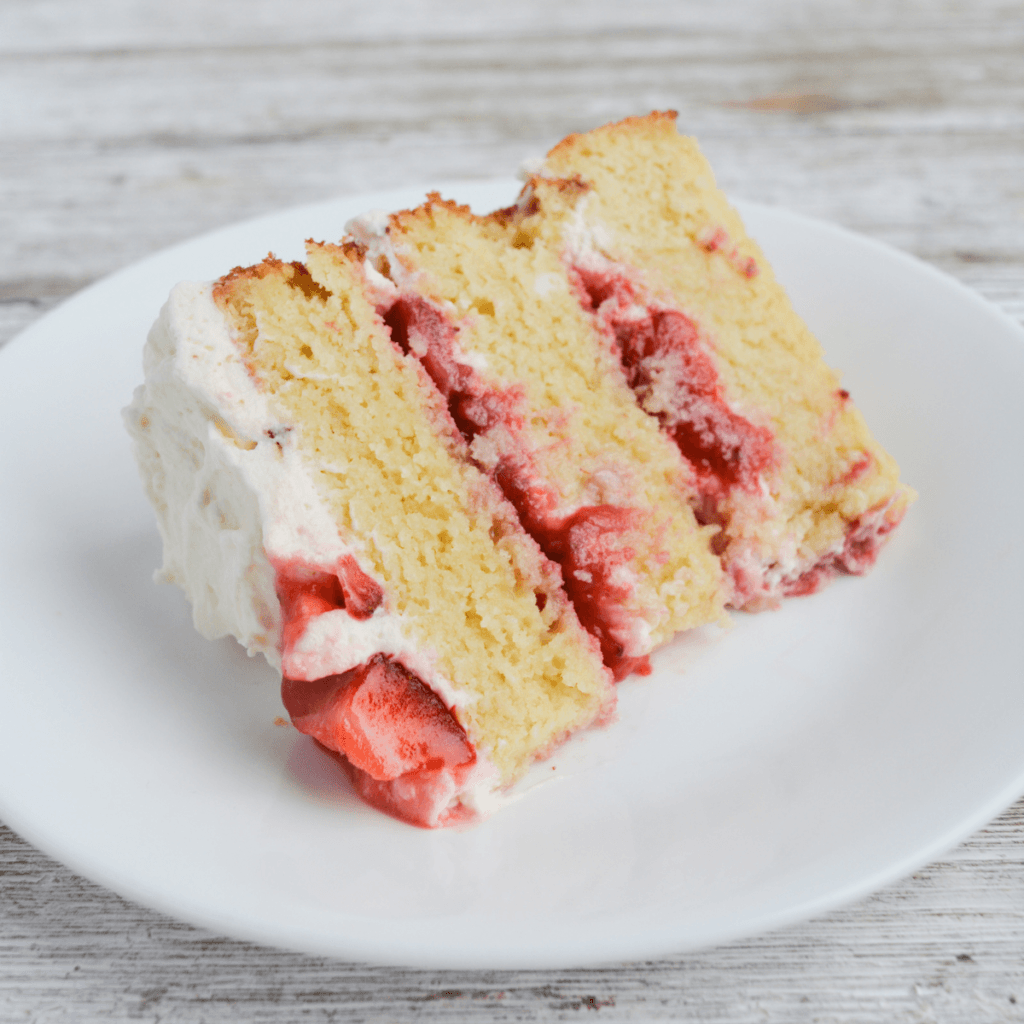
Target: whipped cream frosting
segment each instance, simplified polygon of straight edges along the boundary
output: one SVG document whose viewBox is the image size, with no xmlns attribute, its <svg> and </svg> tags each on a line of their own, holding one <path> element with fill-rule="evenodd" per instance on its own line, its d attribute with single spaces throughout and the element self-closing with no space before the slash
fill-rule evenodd
<svg viewBox="0 0 1024 1024">
<path fill-rule="evenodd" d="M 431 688 L 449 708 L 465 707 L 474 697 L 457 690 L 437 668 L 432 653 L 412 637 L 403 616 L 388 608 L 386 598 L 370 617 L 359 621 L 340 608 L 311 618 L 302 633 L 282 655 L 282 613 L 275 586 L 275 564 L 298 562 L 329 572 L 346 556 L 354 557 L 364 573 L 372 566 L 356 542 L 341 535 L 314 483 L 314 477 L 301 452 L 297 425 L 281 422 L 246 367 L 226 319 L 214 301 L 211 283 L 177 284 L 150 333 L 144 351 L 145 383 L 138 388 L 124 415 L 146 491 L 156 511 L 164 548 L 163 565 L 154 578 L 181 586 L 191 602 L 196 629 L 209 640 L 232 634 L 252 656 L 262 653 L 273 667 L 292 679 L 313 680 L 348 671 L 380 652 L 394 658 Z M 498 772 L 480 750 L 471 778 L 456 798 L 482 815 L 494 810 Z"/>
</svg>

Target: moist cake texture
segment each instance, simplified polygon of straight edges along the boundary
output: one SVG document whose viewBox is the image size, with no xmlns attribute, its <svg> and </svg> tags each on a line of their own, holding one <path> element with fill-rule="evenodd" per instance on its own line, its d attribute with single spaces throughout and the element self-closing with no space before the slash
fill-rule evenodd
<svg viewBox="0 0 1024 1024">
<path fill-rule="evenodd" d="M 153 333 L 147 351 L 147 383 L 137 394 L 128 418 L 165 536 L 165 577 L 190 586 L 198 625 L 208 636 L 232 632 L 249 647 L 281 661 L 284 700 L 297 727 L 344 757 L 358 789 L 368 801 L 420 825 L 450 824 L 487 814 L 496 795 L 568 734 L 609 714 L 615 698 L 596 642 L 581 627 L 560 586 L 559 572 L 522 530 L 511 507 L 466 458 L 465 444 L 419 365 L 398 350 L 363 293 L 361 267 L 344 248 L 311 246 L 309 261 L 320 283 L 303 266 L 272 260 L 233 272 L 213 286 L 179 286 Z M 222 606 L 239 593 L 243 615 Z"/>
<path fill-rule="evenodd" d="M 901 519 L 914 493 L 899 482 L 898 466 L 874 438 L 822 354 L 821 347 L 794 310 L 763 254 L 719 189 L 695 141 L 677 133 L 674 112 L 633 119 L 565 139 L 551 151 L 509 215 L 518 231 L 558 253 L 583 308 L 620 361 L 641 406 L 658 421 L 693 469 L 697 483 L 691 501 L 700 521 L 722 527 L 714 545 L 731 580 L 731 604 L 752 609 L 773 604 L 781 597 L 812 593 L 836 573 L 863 573 L 873 564 L 882 542 Z"/>
<path fill-rule="evenodd" d="M 868 428 L 714 179 L 695 142 L 677 134 L 674 113 L 657 113 L 568 138 L 553 149 L 513 206 L 482 217 L 434 193 L 417 209 L 357 218 L 340 244 L 308 242 L 305 265 L 269 258 L 210 283 L 178 285 L 150 334 L 144 354 L 145 378 L 125 416 L 164 542 L 162 577 L 186 590 L 198 630 L 210 638 L 231 635 L 281 671 L 283 700 L 295 726 L 337 757 L 365 801 L 403 820 L 430 827 L 474 821 L 493 811 L 530 765 L 579 730 L 611 720 L 615 679 L 649 671 L 650 652 L 680 631 L 724 620 L 726 605 L 754 611 L 813 592 L 835 575 L 867 572 L 914 496 Z"/>
<path fill-rule="evenodd" d="M 434 195 L 421 207 L 392 216 L 382 234 L 356 230 L 369 247 L 369 259 L 391 278 L 393 289 L 381 288 L 377 299 L 395 341 L 419 358 L 445 398 L 478 466 L 498 484 L 542 549 L 562 567 L 565 586 L 584 625 L 600 640 L 605 659 L 619 679 L 633 671 L 647 671 L 650 652 L 681 630 L 722 619 L 725 594 L 721 571 L 709 545 L 711 530 L 698 526 L 686 498 L 694 483 L 692 471 L 654 420 L 638 406 L 615 357 L 593 327 L 573 292 L 558 255 L 546 247 L 526 245 L 503 216 L 479 217 Z"/>
</svg>

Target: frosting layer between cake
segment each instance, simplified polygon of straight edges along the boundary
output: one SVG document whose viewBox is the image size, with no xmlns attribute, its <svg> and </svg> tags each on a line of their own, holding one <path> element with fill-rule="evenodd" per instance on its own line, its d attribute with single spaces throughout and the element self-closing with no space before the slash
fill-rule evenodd
<svg viewBox="0 0 1024 1024">
<path fill-rule="evenodd" d="M 420 825 L 452 824 L 486 814 L 500 802 L 500 793 L 532 760 L 570 732 L 609 712 L 612 698 L 596 652 L 558 591 L 557 574 L 524 537 L 516 540 L 514 516 L 481 480 L 467 481 L 463 467 L 455 475 L 470 487 L 454 501 L 478 525 L 467 528 L 485 536 L 493 571 L 506 574 L 504 589 L 530 611 L 548 650 L 534 637 L 534 659 L 554 656 L 567 680 L 524 676 L 520 705 L 539 695 L 551 702 L 550 687 L 577 695 L 547 722 L 537 708 L 533 732 L 521 729 L 513 752 L 493 751 L 495 727 L 486 703 L 487 680 L 459 680 L 443 641 L 431 645 L 415 613 L 403 610 L 400 589 L 380 572 L 381 532 L 364 526 L 363 535 L 344 525 L 325 479 L 325 459 L 309 446 L 310 427 L 274 394 L 257 353 L 240 342 L 238 323 L 214 299 L 210 285 L 180 285 L 150 335 L 145 357 L 146 382 L 125 414 L 165 543 L 163 579 L 181 584 L 191 600 L 197 628 L 209 638 L 232 633 L 253 653 L 261 652 L 284 673 L 283 695 L 296 726 L 343 756 L 358 792 L 381 808 Z M 264 276 L 282 288 L 289 273 L 278 263 Z M 377 324 L 378 352 L 401 361 Z M 328 321 L 313 330 L 322 343 L 336 345 Z M 323 306 L 323 296 L 304 296 L 300 287 L 292 298 Z M 551 600 L 543 622 L 534 589 Z M 485 611 L 484 604 L 467 598 L 467 615 Z M 331 391 L 323 371 L 316 387 Z M 415 489 L 409 500 L 430 499 Z"/>
<path fill-rule="evenodd" d="M 444 397 L 477 465 L 495 481 L 544 552 L 562 567 L 564 584 L 584 625 L 600 640 L 605 660 L 619 679 L 633 671 L 648 672 L 648 654 L 678 631 L 722 619 L 725 594 L 720 570 L 686 500 L 692 474 L 675 449 L 637 406 L 618 364 L 591 329 L 570 288 L 558 258 L 515 234 L 503 213 L 483 218 L 433 195 L 424 206 L 383 219 L 358 220 L 348 226 L 367 249 L 367 262 L 391 280 L 378 283 L 377 302 L 397 344 L 418 358 Z"/>
<path fill-rule="evenodd" d="M 552 150 L 509 215 L 518 229 L 559 255 L 594 326 L 621 363 L 641 407 L 658 420 L 695 472 L 691 502 L 700 521 L 721 528 L 713 544 L 731 581 L 731 605 L 753 610 L 777 603 L 780 598 L 811 593 L 835 574 L 865 572 L 915 496 L 899 481 L 898 466 L 872 436 L 805 324 L 795 313 L 766 260 L 721 192 L 695 141 L 677 134 L 674 112 L 636 118 L 564 140 Z"/>
</svg>

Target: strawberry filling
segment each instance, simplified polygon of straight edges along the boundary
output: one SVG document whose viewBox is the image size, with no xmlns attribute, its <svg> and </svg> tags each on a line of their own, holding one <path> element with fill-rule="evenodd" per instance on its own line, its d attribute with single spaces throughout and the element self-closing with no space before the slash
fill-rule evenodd
<svg viewBox="0 0 1024 1024">
<path fill-rule="evenodd" d="M 312 681 L 283 678 L 282 699 L 295 727 L 340 759 L 360 796 L 373 806 L 410 823 L 428 827 L 452 823 L 462 811 L 448 807 L 476 761 L 476 753 L 464 731 L 437 695 L 410 671 L 381 653 L 347 672 Z"/>
<path fill-rule="evenodd" d="M 449 806 L 477 759 L 470 740 L 449 709 L 423 681 L 398 662 L 381 653 L 345 672 L 313 680 L 282 678 L 282 700 L 296 728 L 339 757 L 363 800 L 403 820 L 428 827 L 452 823 L 470 812 Z M 349 555 L 340 559 L 332 572 L 297 561 L 277 562 L 277 590 L 283 617 L 282 652 L 286 657 L 314 617 L 342 608 L 358 621 L 368 619 L 383 600 L 382 589 Z"/>
<path fill-rule="evenodd" d="M 468 766 L 475 761 L 475 753 L 466 735 L 442 701 L 419 678 L 385 655 L 379 654 L 347 672 L 313 681 L 283 678 L 282 698 L 296 728 L 329 748 L 342 753 L 355 766 L 377 781 L 391 781 L 412 773 Z"/>
<path fill-rule="evenodd" d="M 649 657 L 629 654 L 634 616 L 624 606 L 632 590 L 627 567 L 636 554 L 624 541 L 624 534 L 637 528 L 644 514 L 640 510 L 612 505 L 585 506 L 568 515 L 557 514 L 558 496 L 542 480 L 524 438 L 515 455 L 502 455 L 490 474 L 519 515 L 521 522 L 548 557 L 562 566 L 565 587 L 583 627 L 599 640 L 604 661 L 618 681 L 632 672 L 650 674 Z M 446 400 L 453 420 L 467 442 L 499 425 L 513 439 L 524 430 L 524 390 L 521 386 L 499 389 L 488 386 L 474 368 L 457 360 L 457 329 L 439 309 L 418 295 L 403 295 L 381 313 L 395 343 L 404 353 L 416 355 Z"/>
<path fill-rule="evenodd" d="M 902 510 L 898 515 L 891 515 L 885 508 L 870 510 L 849 525 L 841 552 L 828 555 L 796 579 L 783 584 L 784 596 L 803 596 L 815 593 L 828 581 L 838 575 L 863 575 L 873 567 L 888 535 L 898 526 L 903 516 Z"/>
<path fill-rule="evenodd" d="M 656 417 L 695 471 L 698 492 L 704 497 L 721 497 L 734 488 L 756 493 L 761 475 L 778 463 L 774 437 L 769 428 L 753 424 L 729 406 L 717 370 L 702 341 L 696 324 L 679 310 L 660 307 L 644 298 L 628 275 L 612 267 L 598 270 L 576 264 L 570 268 L 570 277 L 582 306 L 592 313 L 620 359 L 627 380 L 644 409 Z"/>
<path fill-rule="evenodd" d="M 346 555 L 339 559 L 331 572 L 296 559 L 289 560 L 271 559 L 276 575 L 275 589 L 281 606 L 283 623 L 282 638 L 282 651 L 288 653 L 303 634 L 310 619 L 329 611 L 344 609 L 356 620 L 367 620 L 382 602 L 383 592 L 379 585 L 361 569 L 352 555 Z"/>
</svg>

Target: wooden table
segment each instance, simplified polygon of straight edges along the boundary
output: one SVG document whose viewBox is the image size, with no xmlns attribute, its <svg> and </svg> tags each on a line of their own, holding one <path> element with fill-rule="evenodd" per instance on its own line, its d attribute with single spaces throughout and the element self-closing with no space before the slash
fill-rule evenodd
<svg viewBox="0 0 1024 1024">
<path fill-rule="evenodd" d="M 78 288 L 155 250 L 215 226 L 299 202 L 399 185 L 504 175 L 566 133 L 653 108 L 676 108 L 684 131 L 699 136 L 727 191 L 832 220 L 915 253 L 1024 320 L 1024 7 L 1001 0 L 898 3 L 869 0 L 703 3 L 522 0 L 515 4 L 458 0 L 429 9 L 411 0 L 356 3 L 180 0 L 171 6 L 107 0 L 5 0 L 0 15 L 0 343 Z M 656 1019 L 745 1022 L 996 1022 L 1024 1020 L 1024 807 L 1022 801 L 942 860 L 848 909 L 770 935 L 659 962 L 562 971 L 454 973 L 367 967 L 266 949 L 208 934 L 129 903 L 73 875 L 7 831 L 0 831 L 0 1020 L 33 1022 L 133 1020 L 158 1022 Z"/>
</svg>

